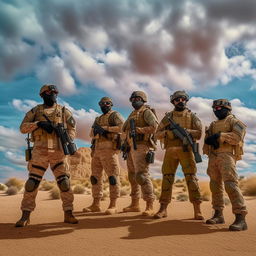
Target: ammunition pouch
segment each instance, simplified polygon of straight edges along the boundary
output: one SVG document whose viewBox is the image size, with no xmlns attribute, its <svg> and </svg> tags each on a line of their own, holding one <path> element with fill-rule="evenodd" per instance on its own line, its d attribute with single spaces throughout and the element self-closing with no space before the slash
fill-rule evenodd
<svg viewBox="0 0 256 256">
<path fill-rule="evenodd" d="M 153 150 L 149 150 L 146 155 L 145 159 L 147 163 L 152 164 L 150 163 L 154 163 L 154 159 L 155 153 Z"/>
<path fill-rule="evenodd" d="M 30 161 L 32 158 L 32 152 L 33 148 L 31 147 L 30 147 L 26 149 L 25 152 L 25 159 L 26 161 Z"/>
</svg>

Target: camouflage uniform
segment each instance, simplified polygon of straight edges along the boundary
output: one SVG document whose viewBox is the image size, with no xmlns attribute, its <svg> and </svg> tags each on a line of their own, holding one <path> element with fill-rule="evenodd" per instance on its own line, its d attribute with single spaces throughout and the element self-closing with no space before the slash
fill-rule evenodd
<svg viewBox="0 0 256 256">
<path fill-rule="evenodd" d="M 183 173 L 184 173 L 188 188 L 190 202 L 200 204 L 201 202 L 201 198 L 198 184 L 196 176 L 196 165 L 191 147 L 188 147 L 188 152 L 184 152 L 183 147 L 182 141 L 174 136 L 173 132 L 167 128 L 169 124 L 168 117 L 169 116 L 178 124 L 182 127 L 187 129 L 187 130 L 192 136 L 194 140 L 200 139 L 202 131 L 202 127 L 201 122 L 198 117 L 194 114 L 188 109 L 181 111 L 172 111 L 166 114 L 166 115 L 161 121 L 157 129 L 156 138 L 161 140 L 161 143 L 163 143 L 166 150 L 162 167 L 163 178 L 162 183 L 162 190 L 160 198 L 160 203 L 166 204 L 170 203 L 172 196 L 172 188 L 174 181 L 175 174 L 179 163 L 181 164 Z"/>
<path fill-rule="evenodd" d="M 74 224 L 78 223 L 77 219 L 72 215 L 74 195 L 70 187 L 69 174 L 69 168 L 65 154 L 64 154 L 60 140 L 54 130 L 53 126 L 62 123 L 67 132 L 72 140 L 75 138 L 76 132 L 76 127 L 74 118 L 69 110 L 56 103 L 56 95 L 59 93 L 55 85 L 43 85 L 40 91 L 40 95 L 44 100 L 44 104 L 38 105 L 32 109 L 27 113 L 20 126 L 21 133 L 31 133 L 31 141 L 34 142 L 31 158 L 28 163 L 29 178 L 26 183 L 23 199 L 21 204 L 22 216 L 20 220 L 14 225 L 17 227 L 23 227 L 29 223 L 30 214 L 36 207 L 35 201 L 39 186 L 40 183 L 45 172 L 49 166 L 53 172 L 60 190 L 60 193 L 63 204 L 64 216 L 64 222 Z M 52 99 L 51 103 L 46 100 Z"/>
<path fill-rule="evenodd" d="M 22 133 L 32 133 L 32 140 L 34 143 L 32 154 L 32 159 L 28 162 L 29 177 L 41 181 L 43 176 L 49 165 L 50 166 L 57 181 L 67 175 L 69 176 L 68 172 L 69 168 L 58 137 L 55 132 L 49 134 L 44 130 L 37 127 L 37 122 L 42 121 L 46 121 L 43 115 L 44 114 L 53 122 L 56 124 L 65 121 L 70 136 L 73 140 L 75 136 L 75 122 L 70 111 L 55 103 L 52 107 L 47 108 L 43 105 L 38 105 L 27 113 L 19 128 Z M 35 200 L 38 190 L 38 188 L 31 192 L 25 191 L 21 206 L 21 210 L 33 211 L 36 205 Z M 71 189 L 65 192 L 60 191 L 62 202 L 63 200 L 63 210 L 65 211 L 73 209 L 73 194 Z"/>
<path fill-rule="evenodd" d="M 210 187 L 212 194 L 212 203 L 213 209 L 223 212 L 224 204 L 223 192 L 224 194 L 223 181 L 225 186 L 225 190 L 229 196 L 232 206 L 233 213 L 245 215 L 247 214 L 245 203 L 241 192 L 238 186 L 238 176 L 236 170 L 236 161 L 241 159 L 243 142 L 246 126 L 232 114 L 229 114 L 225 119 L 212 122 L 206 132 L 206 138 L 216 133 L 220 133 L 219 146 L 216 150 L 211 146 L 205 144 L 203 149 L 205 154 L 209 155 L 209 159 L 207 173 L 210 177 Z"/>
<path fill-rule="evenodd" d="M 93 140 L 95 140 L 95 147 L 93 151 L 91 166 L 92 172 L 91 176 L 92 188 L 92 192 L 93 198 L 102 198 L 103 194 L 102 182 L 103 174 L 103 169 L 104 169 L 109 179 L 110 187 L 110 199 L 115 199 L 119 197 L 120 191 L 120 183 L 119 179 L 120 171 L 120 167 L 118 157 L 119 149 L 117 148 L 117 144 L 122 128 L 123 123 L 123 119 L 121 115 L 116 111 L 111 110 L 107 114 L 103 114 L 95 119 L 95 122 L 102 127 L 105 127 L 105 130 L 108 131 L 107 138 L 99 134 L 94 137 L 92 129 L 90 134 Z"/>
<path fill-rule="evenodd" d="M 142 195 L 143 199 L 147 202 L 153 203 L 155 197 L 153 191 L 153 186 L 150 178 L 149 171 L 149 163 L 146 162 L 145 158 L 148 151 L 154 149 L 155 145 L 152 142 L 152 135 L 155 131 L 158 123 L 155 115 L 147 105 L 143 105 L 140 109 L 134 111 L 130 114 L 123 127 L 123 131 L 127 134 L 127 138 L 131 149 L 128 155 L 127 162 L 128 174 L 128 178 L 131 185 L 131 196 L 132 200 L 138 200 L 140 197 L 140 188 L 141 186 Z M 138 132 L 136 140 L 137 144 L 137 150 L 134 150 L 133 142 L 129 136 L 130 130 L 130 126 L 129 122 L 131 118 L 135 120 L 136 131 Z"/>
</svg>

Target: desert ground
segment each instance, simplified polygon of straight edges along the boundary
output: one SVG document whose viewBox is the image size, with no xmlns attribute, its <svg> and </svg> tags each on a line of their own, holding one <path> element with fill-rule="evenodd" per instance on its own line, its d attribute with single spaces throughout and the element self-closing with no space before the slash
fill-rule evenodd
<svg viewBox="0 0 256 256">
<path fill-rule="evenodd" d="M 74 208 L 75 214 L 79 220 L 79 225 L 63 224 L 63 214 L 60 200 L 49 200 L 49 191 L 39 191 L 36 210 L 32 213 L 30 225 L 24 228 L 15 228 L 14 224 L 20 216 L 20 204 L 22 197 L 22 193 L 12 196 L 8 196 L 2 192 L 0 196 L 1 213 L 0 218 L 0 256 L 6 256 L 33 255 L 37 256 L 78 255 L 102 255 L 106 256 L 129 255 L 168 255 L 172 256 L 185 255 L 219 255 L 232 256 L 241 255 L 248 256 L 256 255 L 256 197 L 245 198 L 249 212 L 247 219 L 249 230 L 241 232 L 228 232 L 228 225 L 232 223 L 233 216 L 230 203 L 224 210 L 226 223 L 212 226 L 204 224 L 204 222 L 191 219 L 193 215 L 192 206 L 188 201 L 184 202 L 175 201 L 168 207 L 169 217 L 159 220 L 141 216 L 137 213 L 121 213 L 122 207 L 129 205 L 129 196 L 120 198 L 118 204 L 119 213 L 111 216 L 101 213 L 93 214 L 83 213 L 82 208 L 89 205 L 91 201 L 91 195 L 75 195 Z M 202 202 L 203 215 L 207 218 L 212 215 L 211 202 Z M 108 199 L 102 202 L 103 209 L 107 209 Z M 158 202 L 156 201 L 154 207 L 158 210 Z M 144 209 L 145 204 L 141 199 L 141 204 Z"/>
</svg>

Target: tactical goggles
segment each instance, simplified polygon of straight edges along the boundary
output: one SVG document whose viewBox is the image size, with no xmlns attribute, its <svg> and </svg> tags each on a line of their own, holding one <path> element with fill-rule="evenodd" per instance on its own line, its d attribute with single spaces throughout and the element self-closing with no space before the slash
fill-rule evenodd
<svg viewBox="0 0 256 256">
<path fill-rule="evenodd" d="M 142 101 L 142 98 L 139 96 L 134 96 L 136 97 L 131 97 L 130 100 L 132 102 L 138 101 Z"/>
<path fill-rule="evenodd" d="M 99 102 L 99 105 L 102 106 L 106 105 L 107 106 L 112 105 L 112 102 L 108 101 L 104 102 Z"/>
<path fill-rule="evenodd" d="M 176 102 L 178 102 L 183 101 L 181 102 L 187 101 L 187 98 L 182 96 L 178 97 L 173 100 Z"/>
</svg>

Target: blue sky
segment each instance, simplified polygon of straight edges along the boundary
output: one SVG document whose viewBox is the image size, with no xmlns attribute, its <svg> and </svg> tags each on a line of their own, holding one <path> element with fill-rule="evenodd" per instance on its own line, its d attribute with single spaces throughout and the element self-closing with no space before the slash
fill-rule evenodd
<svg viewBox="0 0 256 256">
<path fill-rule="evenodd" d="M 59 101 L 71 109 L 77 121 L 78 135 L 76 141 L 79 147 L 89 145 L 88 132 L 93 120 L 99 113 L 98 100 L 106 94 L 114 99 L 114 108 L 120 111 L 125 118 L 132 109 L 128 99 L 133 90 L 144 90 L 148 95 L 150 104 L 155 107 L 160 117 L 172 107 L 168 97 L 176 90 L 186 89 L 190 96 L 189 106 L 201 119 L 204 125 L 208 125 L 214 118 L 210 107 L 213 99 L 224 98 L 231 100 L 234 114 L 247 125 L 247 133 L 245 141 L 245 156 L 238 164 L 239 175 L 251 175 L 255 173 L 256 155 L 256 133 L 254 127 L 256 116 L 256 67 L 255 63 L 256 51 L 255 37 L 256 33 L 254 22 L 256 10 L 256 2 L 252 0 L 179 1 L 151 0 L 145 1 L 119 0 L 69 1 L 48 0 L 42 1 L 20 0 L 0 1 L 0 89 L 0 182 L 12 176 L 26 177 L 26 164 L 23 159 L 25 144 L 25 137 L 19 133 L 19 126 L 25 113 L 36 104 L 41 102 L 38 92 L 42 84 L 53 83 L 60 89 Z M 153 176 L 160 177 L 162 154 L 159 148 L 156 163 L 151 169 Z M 206 177 L 207 158 L 203 163 L 198 165 L 198 173 L 200 177 Z"/>
</svg>

